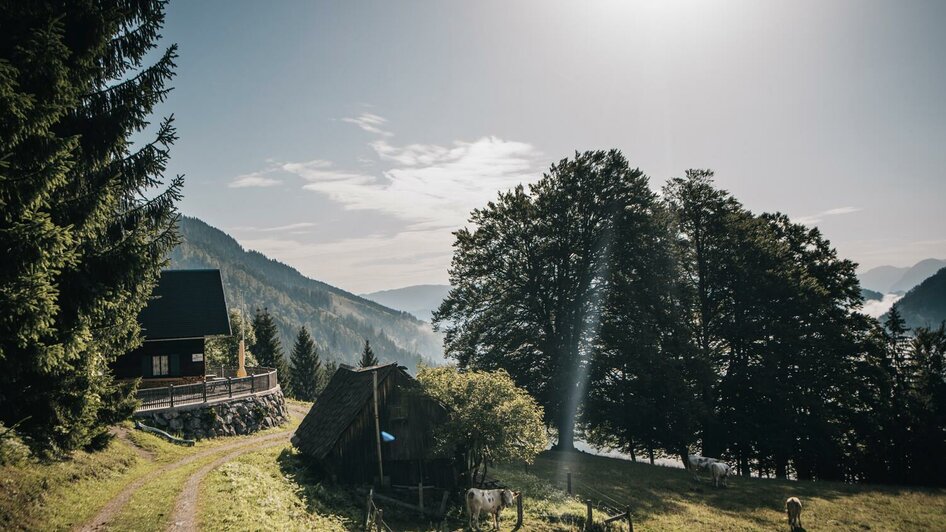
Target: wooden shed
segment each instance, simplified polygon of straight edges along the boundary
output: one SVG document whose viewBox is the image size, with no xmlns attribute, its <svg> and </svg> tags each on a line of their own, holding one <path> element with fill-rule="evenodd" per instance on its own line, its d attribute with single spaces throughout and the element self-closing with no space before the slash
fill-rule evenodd
<svg viewBox="0 0 946 532">
<path fill-rule="evenodd" d="M 442 404 L 423 393 L 419 384 L 399 365 L 392 363 L 366 368 L 340 367 L 332 377 L 328 385 L 295 432 L 291 442 L 325 473 L 339 482 L 351 484 L 379 484 L 379 473 L 383 470 L 383 485 L 417 486 L 421 481 L 424 485 L 452 489 L 458 484 L 452 459 L 434 456 L 434 428 L 447 419 L 447 410 Z M 377 400 L 377 423 L 375 419 L 375 396 Z M 386 442 L 382 433 L 394 438 Z M 380 445 L 381 461 L 379 469 L 378 450 Z M 377 381 L 377 393 L 373 390 Z"/>
</svg>

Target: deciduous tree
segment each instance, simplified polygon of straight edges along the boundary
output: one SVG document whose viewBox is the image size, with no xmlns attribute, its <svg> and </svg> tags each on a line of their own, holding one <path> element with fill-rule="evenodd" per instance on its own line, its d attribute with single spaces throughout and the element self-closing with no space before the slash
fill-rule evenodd
<svg viewBox="0 0 946 532">
<path fill-rule="evenodd" d="M 425 392 L 446 406 L 449 413 L 449 420 L 435 432 L 439 452 L 451 457 L 462 453 L 466 458 L 471 486 L 485 478 L 488 464 L 523 461 L 529 463 L 547 446 L 548 440 L 544 426 L 542 407 L 523 389 L 516 386 L 512 378 L 503 370 L 491 372 L 469 370 L 463 371 L 451 366 L 433 368 L 421 367 L 417 377 Z"/>
</svg>

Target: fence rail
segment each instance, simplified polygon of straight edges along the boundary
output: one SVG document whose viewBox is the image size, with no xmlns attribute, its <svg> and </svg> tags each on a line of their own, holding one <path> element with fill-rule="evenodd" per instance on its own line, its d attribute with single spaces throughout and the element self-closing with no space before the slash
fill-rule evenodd
<svg viewBox="0 0 946 532">
<path fill-rule="evenodd" d="M 224 398 L 242 397 L 273 389 L 278 385 L 276 370 L 272 368 L 254 367 L 246 369 L 248 376 L 235 378 L 236 370 L 221 368 L 220 376 L 208 376 L 208 380 L 199 383 L 139 389 L 136 394 L 140 404 L 137 411 L 147 411 L 201 403 Z"/>
</svg>

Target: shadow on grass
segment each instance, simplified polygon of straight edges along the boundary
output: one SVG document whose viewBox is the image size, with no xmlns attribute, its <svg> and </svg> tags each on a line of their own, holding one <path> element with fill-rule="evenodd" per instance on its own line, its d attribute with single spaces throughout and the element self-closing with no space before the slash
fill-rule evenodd
<svg viewBox="0 0 946 532">
<path fill-rule="evenodd" d="M 576 452 L 546 451 L 528 468 L 529 472 L 549 481 L 558 489 L 565 489 L 568 471 L 572 474 L 573 491 L 580 497 L 594 501 L 601 500 L 619 509 L 629 505 L 635 518 L 642 519 L 652 515 L 665 514 L 682 510 L 681 501 L 699 503 L 758 522 L 760 526 L 771 526 L 770 522 L 752 515 L 752 510 L 765 509 L 783 512 L 786 498 L 796 496 L 803 500 L 814 498 L 832 500 L 856 495 L 877 494 L 897 495 L 903 492 L 924 492 L 937 493 L 943 490 L 889 486 L 847 484 L 836 482 L 799 482 L 783 480 L 736 477 L 729 479 L 729 487 L 714 488 L 704 474 L 702 482 L 695 482 L 690 473 L 682 469 L 658 466 Z"/>
<path fill-rule="evenodd" d="M 280 469 L 284 476 L 298 485 L 301 489 L 298 494 L 305 504 L 308 513 L 326 515 L 332 514 L 343 516 L 349 519 L 354 523 L 360 522 L 363 517 L 350 490 L 341 489 L 322 478 L 319 472 L 307 465 L 304 457 L 288 447 L 281 451 L 277 459 Z"/>
</svg>

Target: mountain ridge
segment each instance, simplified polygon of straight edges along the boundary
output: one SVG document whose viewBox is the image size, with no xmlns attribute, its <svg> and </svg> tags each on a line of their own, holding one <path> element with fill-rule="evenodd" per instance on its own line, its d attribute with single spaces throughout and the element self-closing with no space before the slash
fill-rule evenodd
<svg viewBox="0 0 946 532">
<path fill-rule="evenodd" d="M 449 293 L 451 286 L 442 284 L 420 284 L 362 294 L 360 296 L 391 308 L 407 312 L 424 321 L 428 322 L 432 321 L 432 315 Z"/>
<path fill-rule="evenodd" d="M 946 260 L 928 258 L 908 267 L 899 267 L 887 265 L 875 267 L 857 275 L 860 282 L 861 287 L 884 294 L 891 293 L 904 293 L 918 285 L 924 280 L 933 275 L 940 269 L 946 266 Z"/>
<path fill-rule="evenodd" d="M 919 327 L 927 327 L 936 328 L 946 320 L 946 266 L 908 292 L 896 305 L 908 327 L 914 328 Z"/>
<path fill-rule="evenodd" d="M 170 254 L 170 269 L 203 268 L 216 268 L 222 271 L 229 308 L 238 308 L 245 301 L 247 313 L 251 315 L 256 308 L 267 307 L 277 323 L 284 352 L 287 357 L 300 325 L 307 326 L 324 358 L 344 363 L 356 363 L 366 338 L 382 362 L 395 361 L 413 370 L 420 364 L 442 361 L 441 337 L 432 331 L 430 325 L 405 312 L 393 309 L 345 290 L 305 276 L 290 266 L 270 258 L 257 251 L 244 249 L 231 235 L 196 218 L 181 217 L 178 226 L 183 241 Z"/>
</svg>

